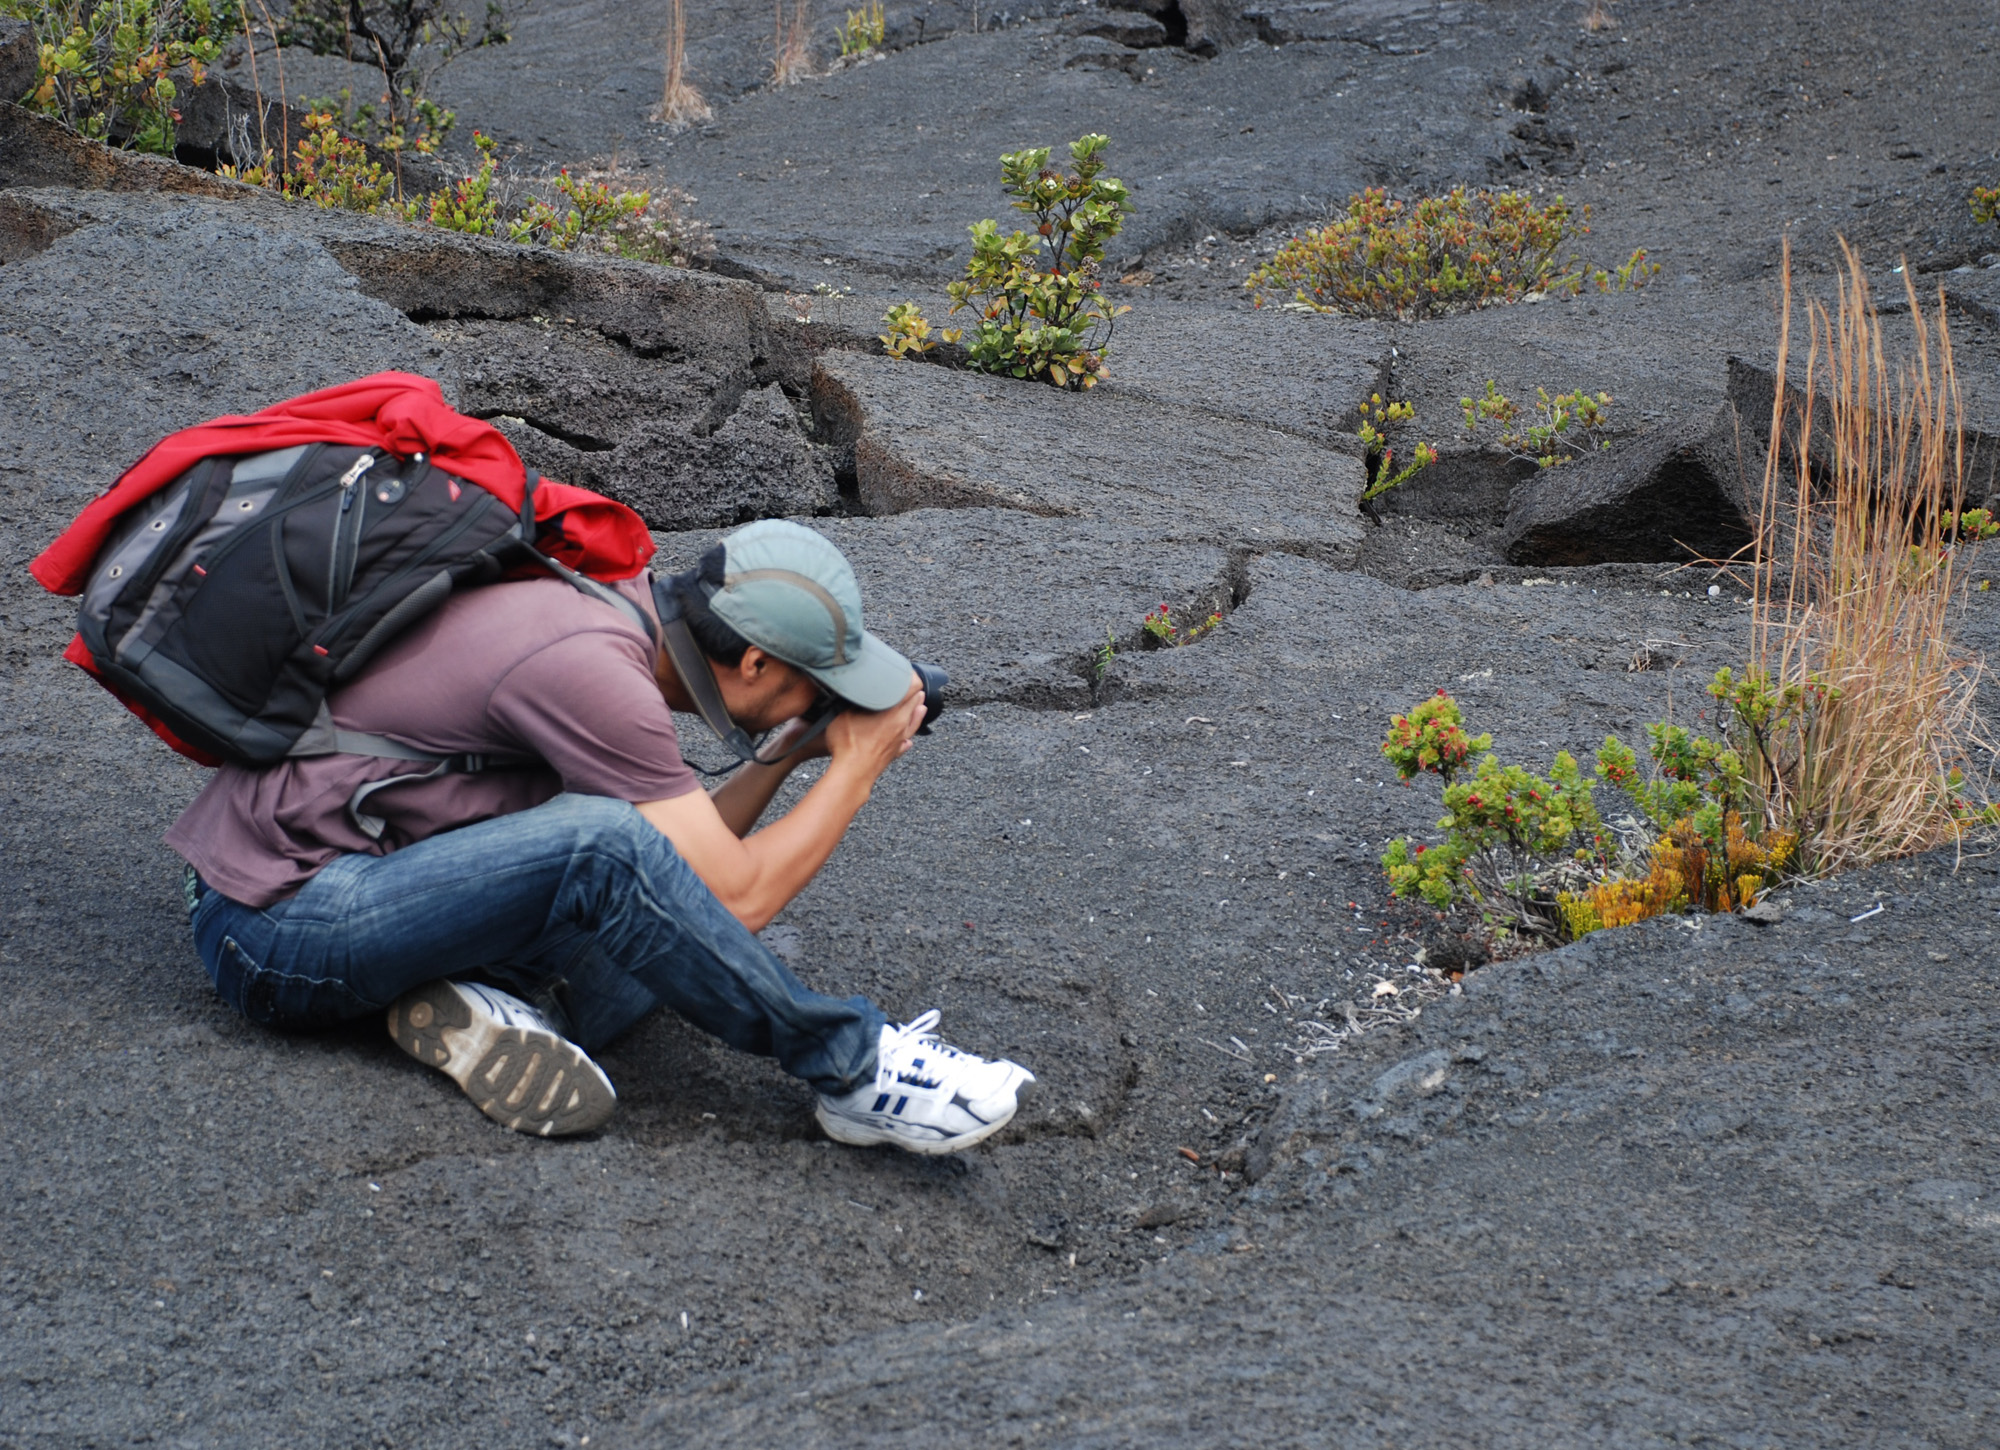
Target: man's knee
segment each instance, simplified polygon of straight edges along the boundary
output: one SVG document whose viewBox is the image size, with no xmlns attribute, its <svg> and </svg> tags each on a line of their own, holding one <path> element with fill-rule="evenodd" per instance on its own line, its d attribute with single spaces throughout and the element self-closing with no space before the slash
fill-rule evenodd
<svg viewBox="0 0 2000 1450">
<path fill-rule="evenodd" d="M 563 832 L 574 855 L 598 861 L 620 870 L 639 870 L 666 845 L 665 839 L 632 803 L 607 797 L 564 793 L 540 808 L 537 814 L 547 813 L 547 823 Z"/>
</svg>

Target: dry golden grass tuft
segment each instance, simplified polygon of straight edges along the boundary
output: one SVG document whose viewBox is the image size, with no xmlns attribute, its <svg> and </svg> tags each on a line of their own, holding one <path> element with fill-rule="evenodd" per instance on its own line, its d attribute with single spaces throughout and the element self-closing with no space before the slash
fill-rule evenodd
<svg viewBox="0 0 2000 1450">
<path fill-rule="evenodd" d="M 712 119 L 713 111 L 696 87 L 687 81 L 685 74 L 685 20 L 683 0 L 672 0 L 669 30 L 665 45 L 663 98 L 649 113 L 649 120 L 678 127 Z"/>
<path fill-rule="evenodd" d="M 1617 27 L 1617 22 L 1612 16 L 1609 9 L 1610 0 L 1589 0 L 1581 23 L 1586 30 L 1596 34 Z"/>
<path fill-rule="evenodd" d="M 1789 246 L 1786 251 L 1776 391 L 1755 547 L 1752 670 L 1766 672 L 1774 689 L 1797 688 L 1814 706 L 1793 712 L 1761 758 L 1744 761 L 1764 799 L 1767 828 L 1795 831 L 1804 873 L 1820 874 L 1954 842 L 1980 814 L 1962 802 L 1960 769 L 1988 744 L 1974 704 L 1983 663 L 1954 644 L 1950 627 L 1965 598 L 1956 545 L 1966 482 L 1961 412 L 1944 297 L 1929 315 L 1904 271 L 1913 334 L 1894 369 L 1860 260 L 1846 242 L 1836 311 L 1812 300 L 1804 305 L 1808 336 L 1801 391 L 1787 390 L 1793 307 Z"/>
<path fill-rule="evenodd" d="M 774 45 L 774 66 L 770 82 L 773 87 L 789 86 L 814 75 L 810 46 L 811 0 L 793 0 L 788 13 L 786 0 L 774 0 L 775 16 Z"/>
</svg>

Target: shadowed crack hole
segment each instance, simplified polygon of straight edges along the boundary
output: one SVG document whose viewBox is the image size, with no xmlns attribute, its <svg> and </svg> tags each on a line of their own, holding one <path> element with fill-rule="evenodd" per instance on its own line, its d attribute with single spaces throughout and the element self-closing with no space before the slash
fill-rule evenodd
<svg viewBox="0 0 2000 1450">
<path fill-rule="evenodd" d="M 523 424 L 571 446 L 581 452 L 592 453 L 609 452 L 616 448 L 616 442 L 585 433 L 570 430 L 543 417 L 529 414 L 517 414 L 498 409 L 476 413 L 472 415 L 486 421 L 507 420 Z"/>
<path fill-rule="evenodd" d="M 1122 633 L 1108 629 L 1106 639 L 1072 664 L 1084 681 L 1093 705 L 1110 703 L 1125 691 L 1116 673 L 1117 659 L 1131 654 L 1197 646 L 1224 627 L 1225 620 L 1249 597 L 1251 586 L 1249 566 L 1256 553 L 1248 549 L 1232 549 L 1219 576 L 1208 585 L 1180 601 L 1164 600 L 1146 617 L 1155 618 L 1163 610 L 1177 631 L 1176 637 L 1164 638 L 1141 620 Z"/>
</svg>

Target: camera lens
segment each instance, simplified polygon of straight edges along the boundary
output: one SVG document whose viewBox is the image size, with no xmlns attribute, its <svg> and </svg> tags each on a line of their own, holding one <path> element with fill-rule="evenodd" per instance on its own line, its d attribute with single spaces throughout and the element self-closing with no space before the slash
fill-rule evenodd
<svg viewBox="0 0 2000 1450">
<path fill-rule="evenodd" d="M 943 669 L 933 665 L 913 662 L 912 667 L 921 681 L 924 693 L 925 713 L 917 734 L 928 734 L 932 723 L 940 716 L 944 708 L 943 693 L 949 683 L 949 677 Z"/>
</svg>

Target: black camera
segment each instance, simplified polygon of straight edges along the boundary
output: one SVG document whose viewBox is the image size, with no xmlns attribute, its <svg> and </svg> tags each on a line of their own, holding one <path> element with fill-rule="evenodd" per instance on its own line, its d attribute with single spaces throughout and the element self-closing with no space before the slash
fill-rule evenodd
<svg viewBox="0 0 2000 1450">
<path fill-rule="evenodd" d="M 912 667 L 922 683 L 925 706 L 923 720 L 916 733 L 929 735 L 931 726 L 944 710 L 943 695 L 949 684 L 949 676 L 941 667 L 912 661 Z"/>
</svg>

